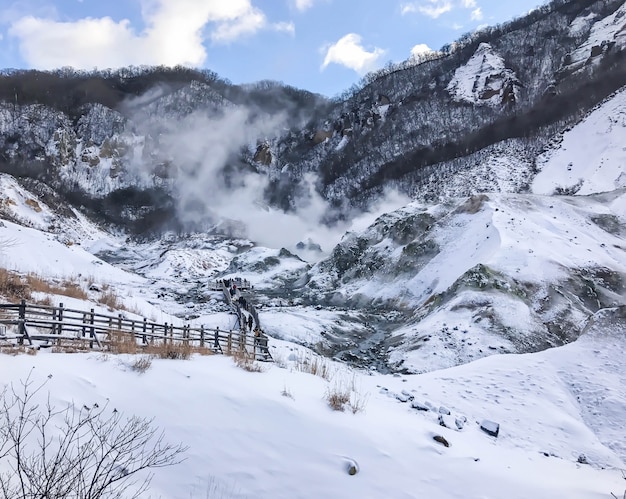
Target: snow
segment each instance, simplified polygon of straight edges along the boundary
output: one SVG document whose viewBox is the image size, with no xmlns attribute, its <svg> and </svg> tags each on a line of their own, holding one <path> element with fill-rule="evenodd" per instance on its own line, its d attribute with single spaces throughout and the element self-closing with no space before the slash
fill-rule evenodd
<svg viewBox="0 0 626 499">
<path fill-rule="evenodd" d="M 571 64 L 573 67 L 578 68 L 585 64 L 591 57 L 593 47 L 603 47 L 608 43 L 615 43 L 619 49 L 626 46 L 626 23 L 624 17 L 626 14 L 626 5 L 621 5 L 614 13 L 606 17 L 595 22 L 592 27 L 589 36 L 586 41 L 570 54 Z M 571 25 L 570 30 L 573 30 L 573 34 L 577 34 L 585 23 L 595 17 L 591 14 L 585 18 L 577 18 Z"/>
<path fill-rule="evenodd" d="M 144 374 L 132 369 L 134 357 L 96 352 L 69 354 L 40 350 L 34 355 L 0 355 L 0 389 L 31 377 L 35 383 L 46 383 L 40 402 L 49 397 L 55 407 L 97 405 L 153 420 L 168 441 L 189 446 L 183 464 L 156 470 L 149 497 L 300 498 L 340 497 L 441 498 L 553 498 L 602 499 L 626 489 L 621 470 L 626 468 L 626 377 L 623 354 L 626 349 L 626 312 L 621 295 L 614 298 L 619 308 L 605 309 L 592 316 L 574 315 L 584 333 L 572 344 L 531 354 L 512 354 L 518 341 L 534 341 L 533 334 L 540 326 L 535 311 L 511 294 L 460 287 L 446 305 L 420 317 L 433 295 L 451 290 L 468 271 L 482 265 L 498 277 L 505 288 L 515 281 L 532 284 L 539 304 L 548 285 L 568 278 L 572 269 L 602 267 L 626 275 L 623 234 L 606 230 L 595 221 L 602 216 L 626 223 L 626 194 L 623 165 L 624 95 L 622 91 L 562 137 L 559 147 L 541 155 L 532 194 L 493 193 L 431 206 L 414 203 L 389 216 L 392 220 L 426 212 L 435 222 L 424 232 L 440 250 L 413 274 L 393 278 L 384 274 L 335 285 L 333 293 L 394 301 L 415 312 L 415 320 L 395 330 L 390 340 L 401 345 L 388 351 L 390 363 L 421 374 L 383 374 L 373 367 L 362 371 L 314 353 L 300 344 L 324 346 L 330 336 L 351 348 L 354 338 L 371 334 L 363 311 L 328 307 L 320 309 L 304 306 L 299 298 L 275 297 L 257 305 L 275 363 L 260 363 L 261 372 L 246 372 L 226 356 L 194 356 L 189 360 L 154 360 Z M 309 265 L 279 249 L 256 247 L 248 240 L 165 236 L 159 241 L 139 245 L 102 231 L 77 213 L 64 217 L 6 175 L 0 175 L 2 221 L 0 225 L 0 266 L 22 273 L 32 272 L 49 279 L 110 286 L 131 311 L 126 314 L 161 321 L 232 329 L 235 319 L 206 284 L 217 275 L 249 279 L 256 289 L 272 290 L 305 272 Z M 481 165 L 497 185 L 516 185 L 525 166 L 502 154 Z M 72 308 L 107 312 L 98 302 L 99 290 L 89 290 L 87 300 L 54 295 L 51 300 Z M 347 389 L 356 411 L 334 412 L 324 399 L 338 389 Z M 400 257 L 402 247 L 386 236 L 372 248 L 390 262 Z M 487 317 L 475 317 L 476 304 L 493 314 L 504 329 L 516 331 L 514 336 L 498 333 Z M 468 84 L 478 73 L 458 74 L 457 95 L 475 99 Z M 483 68 L 504 70 L 504 63 L 483 46 Z M 583 177 L 578 196 L 550 196 L 556 187 L 576 184 Z M 309 274 L 322 288 L 334 280 L 317 266 Z M 327 379 L 305 372 L 312 361 L 324 365 Z M 497 438 L 480 429 L 500 425 Z M 435 435 L 445 437 L 449 448 L 434 440 Z"/>
<path fill-rule="evenodd" d="M 593 111 L 577 125 L 563 134 L 558 146 L 539 156 L 537 160 L 537 167 L 541 170 L 533 180 L 532 191 L 539 194 L 551 194 L 558 188 L 569 188 L 580 185 L 575 194 L 584 195 L 615 190 L 626 186 L 626 149 L 624 145 L 626 141 L 626 90 L 622 89 Z"/>
<path fill-rule="evenodd" d="M 471 497 L 548 498 L 560 494 L 568 497 L 599 498 L 624 486 L 618 471 L 626 457 L 618 445 L 622 419 L 613 419 L 626 409 L 623 373 L 614 379 L 602 377 L 608 370 L 618 370 L 624 340 L 613 338 L 620 350 L 605 350 L 601 339 L 591 339 L 543 354 L 493 357 L 465 366 L 430 374 L 398 377 L 350 371 L 334 364 L 331 381 L 299 371 L 293 361 L 283 360 L 284 367 L 266 364 L 262 373 L 251 373 L 237 368 L 229 358 L 220 356 L 196 357 L 188 361 L 153 360 L 151 368 L 142 375 L 132 370 L 130 357 L 95 354 L 56 354 L 41 352 L 36 355 L 1 356 L 0 373 L 2 384 L 23 379 L 32 371 L 37 384 L 48 379 L 46 387 L 55 406 L 106 404 L 112 409 L 154 419 L 154 424 L 164 429 L 168 441 L 189 445 L 184 464 L 156 471 L 151 490 L 151 497 L 203 497 L 211 486 L 225 492 L 220 497 L 312 498 L 317 497 L 405 497 L 460 498 Z M 323 399 L 326 391 L 347 380 L 356 388 L 355 395 L 366 401 L 364 412 L 333 412 Z M 453 417 L 468 419 L 462 430 L 440 427 L 437 413 L 415 410 L 395 396 L 402 393 L 449 407 Z M 478 422 L 489 418 L 501 424 L 497 440 L 481 431 Z M 298 347 L 272 341 L 273 351 L 293 352 Z M 586 412 L 593 412 L 598 433 L 585 424 Z M 443 435 L 452 446 L 446 449 L 432 439 L 434 435 Z M 346 466 L 356 461 L 359 470 L 356 476 L 349 476 Z M 600 405 L 591 397 L 595 388 L 603 389 Z M 589 465 L 576 463 L 580 453 L 587 457 Z"/>
</svg>

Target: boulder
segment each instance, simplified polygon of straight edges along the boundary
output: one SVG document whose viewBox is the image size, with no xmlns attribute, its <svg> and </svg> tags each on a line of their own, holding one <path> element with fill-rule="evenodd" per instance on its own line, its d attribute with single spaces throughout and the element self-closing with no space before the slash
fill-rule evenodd
<svg viewBox="0 0 626 499">
<path fill-rule="evenodd" d="M 480 428 L 486 433 L 494 437 L 498 437 L 500 426 L 499 424 L 490 420 L 483 420 L 480 424 Z"/>
</svg>

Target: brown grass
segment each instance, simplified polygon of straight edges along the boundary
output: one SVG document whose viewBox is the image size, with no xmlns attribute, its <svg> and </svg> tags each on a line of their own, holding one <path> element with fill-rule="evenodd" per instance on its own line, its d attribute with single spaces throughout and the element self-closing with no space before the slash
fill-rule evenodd
<svg viewBox="0 0 626 499">
<path fill-rule="evenodd" d="M 31 296 L 31 291 L 29 287 L 22 279 L 19 275 L 4 268 L 0 268 L 0 295 L 6 296 L 7 300 L 16 302 L 25 299 L 29 299 Z"/>
<path fill-rule="evenodd" d="M 235 351 L 232 356 L 235 363 L 238 367 L 246 371 L 251 372 L 263 372 L 263 369 L 259 363 L 255 362 L 251 355 L 244 351 Z"/>
<path fill-rule="evenodd" d="M 210 349 L 205 347 L 195 347 L 191 345 L 187 341 L 183 342 L 169 342 L 145 345 L 144 350 L 145 352 L 161 359 L 179 359 L 186 360 L 190 358 L 192 354 L 209 355 L 213 355 L 214 352 Z"/>
<path fill-rule="evenodd" d="M 326 393 L 326 400 L 328 404 L 333 410 L 338 411 L 344 411 L 346 404 L 348 404 L 350 400 L 350 391 L 345 389 L 341 387 L 336 386 L 332 389 L 328 389 Z"/>
<path fill-rule="evenodd" d="M 14 355 L 13 356 L 22 354 L 35 355 L 37 354 L 37 349 L 24 345 L 0 345 L 0 354 Z"/>
<path fill-rule="evenodd" d="M 54 353 L 79 353 L 89 351 L 91 350 L 90 345 L 90 341 L 83 339 L 59 339 L 57 343 L 50 349 Z"/>
<path fill-rule="evenodd" d="M 331 376 L 331 368 L 329 360 L 318 356 L 313 356 L 311 357 L 299 357 L 295 365 L 296 370 L 319 376 L 326 380 L 329 380 Z"/>
<path fill-rule="evenodd" d="M 86 300 L 87 294 L 76 281 L 65 280 L 59 284 L 52 283 L 33 273 L 30 273 L 23 277 L 16 273 L 0 267 L 0 295 L 4 296 L 7 300 L 15 302 L 22 300 L 27 300 L 31 299 L 34 292 L 66 296 Z M 51 299 L 49 297 L 38 301 L 42 304 Z"/>
<path fill-rule="evenodd" d="M 105 306 L 110 310 L 115 310 L 124 309 L 123 303 L 119 299 L 116 293 L 112 290 L 104 290 L 97 300 L 99 303 Z"/>
<path fill-rule="evenodd" d="M 356 381 L 354 377 L 348 382 L 340 380 L 335 382 L 333 388 L 328 387 L 325 398 L 329 406 L 334 410 L 343 412 L 347 408 L 354 414 L 359 413 L 364 411 L 367 403 L 368 398 L 367 394 L 363 395 L 356 387 Z"/>
<path fill-rule="evenodd" d="M 134 354 L 138 353 L 140 347 L 138 346 L 135 336 L 118 330 L 113 330 L 108 333 L 107 343 L 108 351 L 117 354 Z"/>
</svg>

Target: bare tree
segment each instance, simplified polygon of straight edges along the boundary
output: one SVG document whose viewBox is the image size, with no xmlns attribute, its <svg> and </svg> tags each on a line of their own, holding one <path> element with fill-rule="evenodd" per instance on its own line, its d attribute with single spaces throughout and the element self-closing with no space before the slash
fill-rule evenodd
<svg viewBox="0 0 626 499">
<path fill-rule="evenodd" d="M 63 498 L 82 499 L 140 497 L 147 489 L 153 475 L 149 470 L 179 464 L 187 447 L 165 443 L 163 433 L 153 426 L 153 420 L 134 416 L 125 417 L 115 409 L 99 405 L 77 407 L 73 403 L 59 410 L 52 406 L 48 397 L 44 406 L 37 405 L 37 398 L 41 397 L 46 383 L 36 385 L 30 376 L 16 388 L 13 384 L 4 389 L 0 397 L 0 491 L 3 497 L 26 499 L 50 499 Z"/>
</svg>

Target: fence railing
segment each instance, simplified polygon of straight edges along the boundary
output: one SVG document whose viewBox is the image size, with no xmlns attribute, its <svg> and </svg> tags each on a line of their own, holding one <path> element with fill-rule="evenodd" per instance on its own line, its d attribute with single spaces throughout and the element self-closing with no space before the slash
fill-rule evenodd
<svg viewBox="0 0 626 499">
<path fill-rule="evenodd" d="M 31 345 L 37 344 L 49 346 L 66 342 L 81 341 L 91 348 L 106 349 L 110 343 L 113 334 L 125 334 L 132 335 L 140 346 L 157 343 L 181 343 L 202 348 L 208 348 L 220 353 L 232 354 L 236 352 L 243 352 L 255 359 L 270 360 L 266 335 L 255 336 L 243 330 L 223 330 L 218 327 L 209 328 L 148 321 L 146 318 L 138 319 L 129 318 L 124 314 L 111 315 L 96 313 L 94 309 L 88 311 L 66 308 L 61 303 L 59 307 L 45 305 L 29 304 L 23 300 L 17 304 L 0 304 L 0 340 L 15 341 L 19 344 L 27 342 Z"/>
</svg>

